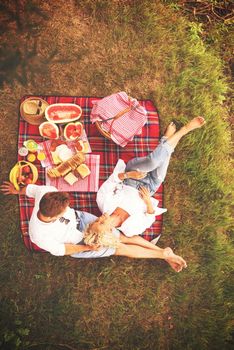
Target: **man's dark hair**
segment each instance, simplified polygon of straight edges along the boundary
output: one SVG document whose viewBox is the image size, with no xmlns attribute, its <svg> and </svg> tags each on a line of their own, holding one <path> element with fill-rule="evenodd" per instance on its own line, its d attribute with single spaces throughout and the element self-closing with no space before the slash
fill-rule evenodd
<svg viewBox="0 0 234 350">
<path fill-rule="evenodd" d="M 39 204 L 39 208 L 42 215 L 46 217 L 54 217 L 58 215 L 63 212 L 70 202 L 69 194 L 66 192 L 49 192 L 42 196 Z"/>
</svg>

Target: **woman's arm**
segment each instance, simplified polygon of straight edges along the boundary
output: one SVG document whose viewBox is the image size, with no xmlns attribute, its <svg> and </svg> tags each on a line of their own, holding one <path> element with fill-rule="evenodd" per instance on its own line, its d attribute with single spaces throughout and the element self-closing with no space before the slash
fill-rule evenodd
<svg viewBox="0 0 234 350">
<path fill-rule="evenodd" d="M 147 207 L 147 213 L 150 214 L 154 214 L 155 212 L 155 211 L 152 204 L 151 199 L 150 193 L 148 189 L 147 188 L 142 186 L 139 191 L 139 194 L 142 199 L 145 203 Z"/>
</svg>

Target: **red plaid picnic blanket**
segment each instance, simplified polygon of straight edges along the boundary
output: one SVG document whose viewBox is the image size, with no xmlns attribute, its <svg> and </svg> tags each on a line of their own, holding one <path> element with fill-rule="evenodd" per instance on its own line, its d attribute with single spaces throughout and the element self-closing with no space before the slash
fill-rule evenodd
<svg viewBox="0 0 234 350">
<path fill-rule="evenodd" d="M 111 141 L 105 138 L 100 134 L 95 125 L 91 123 L 90 117 L 90 113 L 93 106 L 93 101 L 99 99 L 96 97 L 41 96 L 36 96 L 45 99 L 49 104 L 60 103 L 72 103 L 80 105 L 83 111 L 81 119 L 84 125 L 93 154 L 100 156 L 99 186 L 103 183 L 112 172 L 119 158 L 123 159 L 126 162 L 132 158 L 138 156 L 145 156 L 156 147 L 159 141 L 159 115 L 154 105 L 151 100 L 139 100 L 140 104 L 146 109 L 148 120 L 142 130 L 142 134 L 134 137 L 133 141 L 129 142 L 127 146 L 123 148 L 117 145 Z M 23 196 L 19 196 L 20 216 L 21 233 L 24 243 L 28 249 L 36 251 L 43 251 L 31 242 L 28 233 L 28 224 L 34 204 L 34 200 Z M 70 192 L 71 202 L 71 207 L 92 213 L 96 215 L 101 215 L 96 203 L 96 192 Z M 19 123 L 18 147 L 22 146 L 23 142 L 29 139 L 34 139 L 38 144 L 44 141 L 40 135 L 38 127 L 25 122 L 20 116 Z M 156 220 L 152 227 L 145 232 L 143 236 L 145 239 L 150 240 L 161 234 L 163 220 L 162 215 L 156 217 Z M 40 162 L 35 163 L 38 169 L 39 175 L 37 185 L 45 185 L 45 169 L 41 166 Z M 163 184 L 158 190 L 155 196 L 159 201 L 159 207 L 163 207 Z M 20 103 L 25 99 L 30 96 L 25 96 L 21 99 Z M 23 159 L 19 156 L 19 160 Z"/>
</svg>

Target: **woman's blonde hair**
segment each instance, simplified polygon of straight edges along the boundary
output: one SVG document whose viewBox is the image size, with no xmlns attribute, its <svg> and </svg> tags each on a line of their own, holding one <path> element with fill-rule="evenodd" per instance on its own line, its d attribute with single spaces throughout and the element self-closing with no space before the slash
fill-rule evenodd
<svg viewBox="0 0 234 350">
<path fill-rule="evenodd" d="M 105 226 L 106 225 L 101 225 L 94 221 L 94 222 L 88 225 L 87 226 L 84 233 L 84 240 L 85 244 L 92 246 L 115 248 L 117 248 L 119 244 L 119 238 L 115 237 L 111 229 L 110 228 Z"/>
</svg>

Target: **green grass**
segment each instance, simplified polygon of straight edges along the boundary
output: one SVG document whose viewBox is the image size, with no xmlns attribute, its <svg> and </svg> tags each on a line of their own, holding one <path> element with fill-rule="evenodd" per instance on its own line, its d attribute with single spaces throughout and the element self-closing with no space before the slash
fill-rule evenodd
<svg viewBox="0 0 234 350">
<path fill-rule="evenodd" d="M 232 291 L 233 251 L 231 237 L 232 222 L 230 208 L 233 178 L 230 159 L 230 140 L 229 111 L 225 102 L 230 90 L 217 49 L 207 48 L 201 37 L 201 27 L 181 17 L 180 13 L 161 1 L 125 1 L 83 0 L 68 3 L 65 9 L 61 0 L 55 6 L 51 3 L 28 2 L 38 5 L 46 16 L 46 20 L 28 14 L 27 23 L 33 22 L 35 31 L 30 32 L 27 24 L 22 33 L 11 24 L 2 36 L 2 42 L 9 41 L 24 54 L 26 40 L 37 41 L 37 55 L 24 59 L 28 82 L 24 87 L 17 79 L 18 74 L 22 74 L 22 64 L 18 64 L 10 82 L 4 84 L 1 91 L 1 115 L 3 127 L 0 132 L 5 141 L 1 146 L 1 181 L 5 180 L 16 159 L 17 119 L 18 100 L 25 94 L 93 95 L 104 96 L 116 91 L 124 90 L 138 98 L 151 98 L 160 110 L 162 131 L 172 118 L 178 118 L 185 122 L 196 115 L 203 115 L 207 121 L 205 128 L 188 135 L 177 147 L 170 166 L 165 188 L 165 205 L 169 210 L 164 216 L 164 233 L 159 246 L 170 245 L 188 261 L 188 269 L 180 274 L 175 274 L 161 261 L 138 261 L 115 257 L 91 261 L 78 261 L 69 257 L 59 258 L 42 254 L 32 254 L 24 248 L 19 235 L 18 203 L 16 198 L 1 198 L 1 228 L 0 263 L 1 293 L 0 348 L 5 349 L 131 349 L 176 349 L 231 349 L 232 321 Z"/>
</svg>

